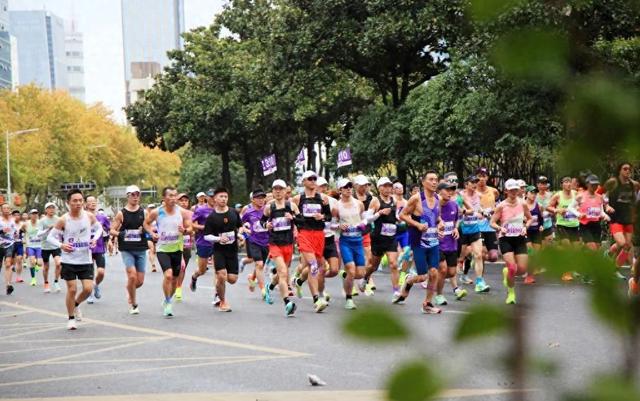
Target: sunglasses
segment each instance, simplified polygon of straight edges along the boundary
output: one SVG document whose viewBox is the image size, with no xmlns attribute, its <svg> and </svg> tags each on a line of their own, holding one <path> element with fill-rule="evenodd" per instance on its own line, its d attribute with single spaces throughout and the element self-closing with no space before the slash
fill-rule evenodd
<svg viewBox="0 0 640 401">
<path fill-rule="evenodd" d="M 308 177 L 307 180 L 310 181 L 317 181 L 317 177 L 313 176 L 312 177 Z"/>
<path fill-rule="evenodd" d="M 129 193 L 130 196 L 135 197 L 139 197 L 140 195 L 140 193 L 138 192 L 132 192 L 134 193 Z"/>
<path fill-rule="evenodd" d="M 340 189 L 352 189 L 353 187 L 353 185 L 352 184 L 348 184 L 344 186 Z"/>
</svg>

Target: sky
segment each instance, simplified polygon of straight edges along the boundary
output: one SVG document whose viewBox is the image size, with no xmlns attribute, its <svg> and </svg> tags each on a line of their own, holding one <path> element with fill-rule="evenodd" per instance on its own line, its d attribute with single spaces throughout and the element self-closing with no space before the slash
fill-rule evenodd
<svg viewBox="0 0 640 401">
<path fill-rule="evenodd" d="M 75 20 L 76 30 L 84 34 L 84 56 L 86 99 L 87 104 L 100 102 L 113 111 L 115 120 L 121 123 L 125 123 L 125 116 L 122 110 L 125 104 L 125 92 L 122 39 L 121 12 L 120 8 L 121 0 L 9 0 L 9 10 L 40 10 L 45 9 L 68 21 Z M 185 12 L 185 24 L 187 31 L 199 26 L 210 25 L 216 13 L 220 12 L 227 0 L 184 0 Z"/>
</svg>

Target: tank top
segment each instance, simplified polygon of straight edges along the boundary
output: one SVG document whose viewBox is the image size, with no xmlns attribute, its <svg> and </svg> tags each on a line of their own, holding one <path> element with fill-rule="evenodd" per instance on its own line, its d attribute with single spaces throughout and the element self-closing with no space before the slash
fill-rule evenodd
<svg viewBox="0 0 640 401">
<path fill-rule="evenodd" d="M 16 224 L 15 241 L 16 244 L 22 244 L 24 239 L 24 230 L 23 232 L 22 227 L 25 223 L 23 222 L 22 223 L 18 223 Z"/>
<path fill-rule="evenodd" d="M 457 251 L 458 248 L 456 239 L 454 239 L 453 234 L 457 224 L 459 211 L 458 205 L 455 200 L 451 200 L 440 207 L 440 212 L 441 218 L 444 224 L 444 231 L 443 236 L 439 240 L 440 250 L 447 252 L 452 252 Z"/>
<path fill-rule="evenodd" d="M 397 227 L 396 206 L 393 197 L 390 197 L 390 202 L 384 202 L 382 198 L 378 197 L 380 205 L 379 210 L 387 209 L 391 209 L 391 212 L 387 215 L 382 215 L 375 221 L 372 236 L 381 240 L 394 238 L 397 232 Z"/>
<path fill-rule="evenodd" d="M 16 235 L 16 232 L 18 228 L 12 216 L 8 218 L 10 219 L 6 220 L 4 218 L 0 218 L 0 247 L 7 248 L 14 244 Z"/>
<path fill-rule="evenodd" d="M 522 232 L 525 225 L 524 201 L 518 198 L 515 205 L 511 204 L 506 200 L 501 203 L 501 214 L 499 218 L 501 225 L 505 228 L 506 232 L 499 235 L 502 237 L 518 237 L 522 236 Z"/>
<path fill-rule="evenodd" d="M 73 252 L 61 252 L 61 262 L 67 264 L 80 265 L 93 264 L 90 245 L 91 239 L 91 223 L 88 214 L 83 209 L 79 218 L 75 219 L 68 214 L 63 215 L 65 227 L 63 234 L 63 242 L 73 246 Z"/>
<path fill-rule="evenodd" d="M 611 216 L 611 220 L 613 223 L 617 223 L 625 225 L 632 224 L 632 210 L 634 199 L 634 189 L 632 181 L 625 184 L 620 182 L 619 178 L 616 178 L 616 186 L 609 194 L 609 204 L 615 211 Z"/>
<path fill-rule="evenodd" d="M 339 225 L 345 224 L 348 225 L 347 229 L 341 231 L 341 237 L 352 237 L 356 238 L 362 236 L 362 229 L 359 227 L 362 221 L 361 214 L 358 204 L 352 196 L 347 204 L 341 200 L 338 203 Z"/>
<path fill-rule="evenodd" d="M 269 243 L 277 245 L 288 245 L 293 244 L 293 221 L 285 217 L 286 213 L 294 214 L 289 201 L 285 201 L 285 207 L 278 209 L 275 201 L 270 204 L 270 215 L 269 217 L 273 227 L 269 233 Z"/>
<path fill-rule="evenodd" d="M 192 249 L 193 243 L 192 239 L 192 235 L 183 235 L 183 248 L 186 249 Z M 191 210 L 187 210 L 189 220 L 191 220 L 193 213 Z"/>
<path fill-rule="evenodd" d="M 166 253 L 182 251 L 183 249 L 183 235 L 180 233 L 179 228 L 183 223 L 181 211 L 181 208 L 177 206 L 174 209 L 173 214 L 168 214 L 164 206 L 158 207 L 158 216 L 157 220 L 158 234 L 159 238 L 157 244 L 158 248 L 158 252 L 162 252 Z"/>
<path fill-rule="evenodd" d="M 145 215 L 144 210 L 141 208 L 133 212 L 123 208 L 121 211 L 123 218 L 118 237 L 118 246 L 121 251 L 145 251 L 148 247 L 144 231 L 143 226 Z"/>
<path fill-rule="evenodd" d="M 594 194 L 592 198 L 588 192 L 583 192 L 580 206 L 579 211 L 582 216 L 580 218 L 580 224 L 586 224 L 590 222 L 596 222 L 600 221 L 602 213 L 603 201 L 601 195 Z"/>
<path fill-rule="evenodd" d="M 420 195 L 422 207 L 422 213 L 420 216 L 412 215 L 413 220 L 427 225 L 428 229 L 424 232 L 418 231 L 418 229 L 412 226 L 409 228 L 410 242 L 412 247 L 431 248 L 439 245 L 439 241 L 437 231 L 437 224 L 440 210 L 439 203 L 439 197 L 434 193 L 434 204 L 433 208 L 429 208 L 424 191 L 420 191 Z"/>
<path fill-rule="evenodd" d="M 245 211 L 242 217 L 242 223 L 248 223 L 250 231 L 248 240 L 256 245 L 264 247 L 268 246 L 269 240 L 269 234 L 266 228 L 262 226 L 261 220 L 263 215 L 263 209 L 256 209 L 251 203 Z"/>
<path fill-rule="evenodd" d="M 365 211 L 368 210 L 373 197 L 368 191 L 363 199 L 360 199 L 357 194 L 357 192 L 355 198 L 361 201 L 362 201 L 364 208 Z M 362 234 L 367 234 L 371 232 L 371 228 L 370 225 L 366 225 L 362 231 L 361 230 Z"/>
<path fill-rule="evenodd" d="M 325 221 L 325 225 L 324 230 L 325 239 L 329 239 L 333 241 L 333 239 L 335 236 L 335 232 L 332 228 L 332 224 L 337 223 L 337 218 L 332 218 L 332 220 L 330 221 Z M 329 202 L 331 210 L 333 210 L 337 208 L 337 203 L 339 202 L 335 199 L 331 197 L 329 197 Z"/>
<path fill-rule="evenodd" d="M 552 197 L 552 194 L 549 192 L 545 192 L 545 195 L 537 194 L 536 199 L 537 204 L 539 205 L 541 209 L 545 209 L 548 207 Z M 543 225 L 543 229 L 547 230 L 548 229 L 552 228 L 553 224 L 553 216 L 547 210 L 542 211 Z"/>
<path fill-rule="evenodd" d="M 33 225 L 31 221 L 27 221 L 25 226 L 26 232 L 26 246 L 29 248 L 35 248 L 33 249 L 41 248 L 41 243 L 42 241 L 38 234 L 39 229 L 38 228 L 37 222 Z"/>
<path fill-rule="evenodd" d="M 303 192 L 300 196 L 300 212 L 303 217 L 303 221 L 300 223 L 299 228 L 305 230 L 324 231 L 325 223 L 323 220 L 316 220 L 313 216 L 317 213 L 323 213 L 324 206 L 321 195 L 320 193 L 316 193 L 313 197 L 309 198 Z"/>
<path fill-rule="evenodd" d="M 470 215 L 468 214 L 463 215 L 461 224 L 462 234 L 474 234 L 480 231 L 480 226 L 479 226 L 481 219 L 476 214 L 482 212 L 481 200 L 480 196 L 476 191 L 472 196 L 468 196 L 465 191 L 462 196 L 462 199 L 467 201 L 473 210 L 473 214 Z"/>
<path fill-rule="evenodd" d="M 487 187 L 487 191 L 483 193 L 478 192 L 480 199 L 480 204 L 483 212 L 487 215 L 495 209 L 496 204 L 496 200 L 494 192 L 491 187 Z M 494 231 L 489 222 L 489 218 L 486 217 L 479 220 L 480 231 L 485 232 L 490 232 Z"/>
<path fill-rule="evenodd" d="M 403 234 L 407 231 L 407 226 L 406 222 L 400 219 L 400 216 L 402 211 L 406 205 L 407 201 L 403 198 L 401 198 L 402 204 L 394 198 L 394 202 L 396 203 L 396 219 L 398 223 L 397 224 L 397 232 L 398 236 L 402 235 Z"/>
<path fill-rule="evenodd" d="M 531 224 L 526 231 L 531 232 L 538 232 L 540 226 L 543 222 L 542 214 L 541 211 L 540 206 L 537 201 L 534 201 L 534 202 L 533 206 L 530 206 L 530 212 L 532 216 L 533 220 Z"/>
<path fill-rule="evenodd" d="M 570 228 L 579 227 L 579 222 L 578 217 L 573 213 L 569 211 L 565 211 L 562 215 L 558 215 L 556 225 Z M 571 191 L 571 197 L 566 199 L 562 190 L 559 193 L 558 207 L 566 209 L 575 204 L 575 191 Z"/>
</svg>

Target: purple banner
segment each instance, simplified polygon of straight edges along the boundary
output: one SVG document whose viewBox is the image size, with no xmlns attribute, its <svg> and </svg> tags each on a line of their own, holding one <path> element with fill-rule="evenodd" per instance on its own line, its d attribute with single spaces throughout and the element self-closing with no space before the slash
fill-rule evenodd
<svg viewBox="0 0 640 401">
<path fill-rule="evenodd" d="M 303 146 L 297 156 L 296 161 L 295 160 L 296 165 L 302 165 L 304 164 L 306 160 L 304 151 L 304 147 Z"/>
<path fill-rule="evenodd" d="M 352 164 L 352 160 L 350 150 L 350 148 L 346 148 L 339 151 L 338 156 L 337 166 L 340 167 L 347 166 Z"/>
<path fill-rule="evenodd" d="M 272 155 L 267 156 L 261 160 L 262 167 L 264 176 L 270 175 L 270 174 L 274 173 L 277 169 L 276 157 L 275 154 L 270 154 Z"/>
</svg>

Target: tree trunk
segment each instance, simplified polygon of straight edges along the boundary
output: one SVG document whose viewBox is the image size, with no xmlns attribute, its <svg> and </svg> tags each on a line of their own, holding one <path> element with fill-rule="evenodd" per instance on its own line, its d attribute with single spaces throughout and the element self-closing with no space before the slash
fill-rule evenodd
<svg viewBox="0 0 640 401">
<path fill-rule="evenodd" d="M 230 158 L 228 150 L 222 152 L 222 174 L 221 180 L 222 178 L 222 184 L 226 189 L 232 193 L 233 189 L 231 180 L 230 167 Z"/>
<path fill-rule="evenodd" d="M 307 146 L 308 154 L 307 169 L 310 170 L 316 171 L 316 154 L 314 148 L 314 143 L 312 135 L 309 133 L 307 133 Z"/>
</svg>

